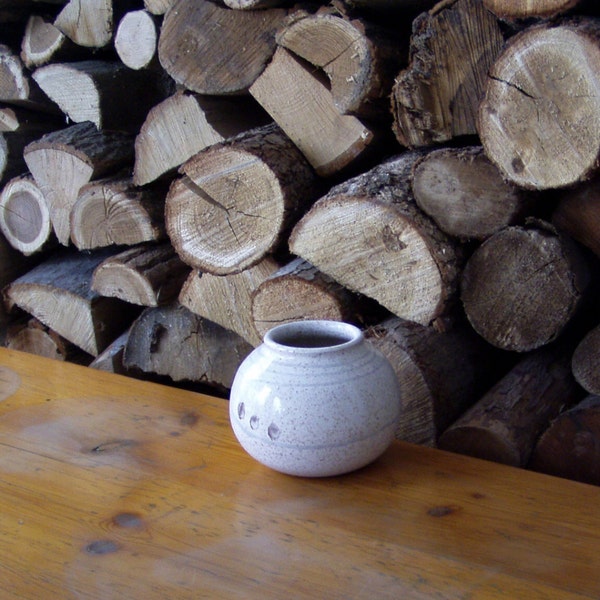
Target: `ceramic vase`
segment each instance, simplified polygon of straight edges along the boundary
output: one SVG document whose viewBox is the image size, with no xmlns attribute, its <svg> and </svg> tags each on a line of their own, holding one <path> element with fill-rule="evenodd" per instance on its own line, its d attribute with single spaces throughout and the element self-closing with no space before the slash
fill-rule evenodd
<svg viewBox="0 0 600 600">
<path fill-rule="evenodd" d="M 318 477 L 338 475 L 363 467 L 381 455 L 393 441 L 401 406 L 399 383 L 393 369 L 387 359 L 366 340 L 361 330 L 350 324 L 334 321 L 296 321 L 278 326 L 267 332 L 262 343 L 242 362 L 233 380 L 230 396 L 229 413 L 232 428 L 242 447 L 259 462 L 277 471 L 296 476 Z"/>
</svg>

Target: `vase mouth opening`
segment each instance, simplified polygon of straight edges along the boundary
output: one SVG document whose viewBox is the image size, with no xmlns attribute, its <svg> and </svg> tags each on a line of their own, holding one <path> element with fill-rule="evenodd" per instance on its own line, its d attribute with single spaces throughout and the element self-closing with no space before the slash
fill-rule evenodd
<svg viewBox="0 0 600 600">
<path fill-rule="evenodd" d="M 338 350 L 355 344 L 362 340 L 363 336 L 362 331 L 354 325 L 338 321 L 314 320 L 307 320 L 287 323 L 274 327 L 265 334 L 264 341 L 268 346 L 296 352 L 301 351 L 313 352 L 317 351 L 329 351 Z"/>
</svg>

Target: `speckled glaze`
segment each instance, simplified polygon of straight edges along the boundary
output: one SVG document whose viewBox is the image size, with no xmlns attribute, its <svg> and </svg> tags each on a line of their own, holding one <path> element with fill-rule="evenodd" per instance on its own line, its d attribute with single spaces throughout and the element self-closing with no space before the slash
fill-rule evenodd
<svg viewBox="0 0 600 600">
<path fill-rule="evenodd" d="M 337 475 L 357 469 L 371 462 L 383 453 L 393 440 L 400 409 L 400 389 L 395 373 L 386 358 L 365 339 L 361 330 L 350 324 L 334 321 L 299 321 L 280 325 L 267 332 L 262 343 L 241 364 L 235 376 L 230 393 L 230 419 L 233 430 L 242 447 L 259 462 L 278 471 L 291 475 L 317 477 Z"/>
</svg>

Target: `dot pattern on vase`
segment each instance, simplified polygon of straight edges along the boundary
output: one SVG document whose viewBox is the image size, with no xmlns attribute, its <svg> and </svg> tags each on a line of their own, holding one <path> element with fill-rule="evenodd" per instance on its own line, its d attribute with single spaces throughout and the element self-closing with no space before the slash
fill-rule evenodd
<svg viewBox="0 0 600 600">
<path fill-rule="evenodd" d="M 238 417 L 239 419 L 243 419 L 245 416 L 245 406 L 243 402 L 241 402 L 238 404 L 237 411 Z"/>
<path fill-rule="evenodd" d="M 258 429 L 260 422 L 260 420 L 258 416 L 254 415 L 250 418 L 250 425 L 251 429 L 255 430 Z"/>
<path fill-rule="evenodd" d="M 274 441 L 275 440 L 279 437 L 281 432 L 279 428 L 275 423 L 271 423 L 268 428 L 267 433 L 270 439 Z"/>
</svg>

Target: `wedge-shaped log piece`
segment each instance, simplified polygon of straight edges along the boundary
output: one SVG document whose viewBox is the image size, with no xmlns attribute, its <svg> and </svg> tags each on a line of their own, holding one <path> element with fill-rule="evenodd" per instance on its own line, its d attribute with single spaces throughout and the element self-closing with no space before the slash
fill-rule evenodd
<svg viewBox="0 0 600 600">
<path fill-rule="evenodd" d="M 123 365 L 123 356 L 130 329 L 127 329 L 101 352 L 89 365 L 90 368 L 125 375 L 131 375 Z"/>
<path fill-rule="evenodd" d="M 198 153 L 181 167 L 183 177 L 173 181 L 167 195 L 165 213 L 167 233 L 182 260 L 194 268 L 217 275 L 237 273 L 256 264 L 264 257 L 280 248 L 287 238 L 286 234 L 318 195 L 320 189 L 314 172 L 298 150 L 275 124 L 271 124 L 210 147 Z"/>
<path fill-rule="evenodd" d="M 119 298 L 129 303 L 150 307 L 170 303 L 177 299 L 182 286 L 191 269 L 181 261 L 170 244 L 166 243 L 161 245 L 147 244 L 128 249 L 106 259 L 94 270 L 91 288 L 103 296 Z"/>
<path fill-rule="evenodd" d="M 422 152 L 407 152 L 388 160 L 367 172 L 334 187 L 314 205 L 293 229 L 289 242 L 291 252 L 303 258 L 344 286 L 370 297 L 399 317 L 426 325 L 449 315 L 457 297 L 459 277 L 464 260 L 464 252 L 461 245 L 442 232 L 429 217 L 419 209 L 412 196 L 409 183 L 410 170 Z"/>
<path fill-rule="evenodd" d="M 94 269 L 108 256 L 108 252 L 85 253 L 64 249 L 17 279 L 8 286 L 5 293 L 10 306 L 16 306 L 33 316 L 63 337 L 94 357 L 129 325 L 135 314 L 132 306 L 113 298 L 106 298 L 92 291 L 91 284 Z"/>
</svg>

